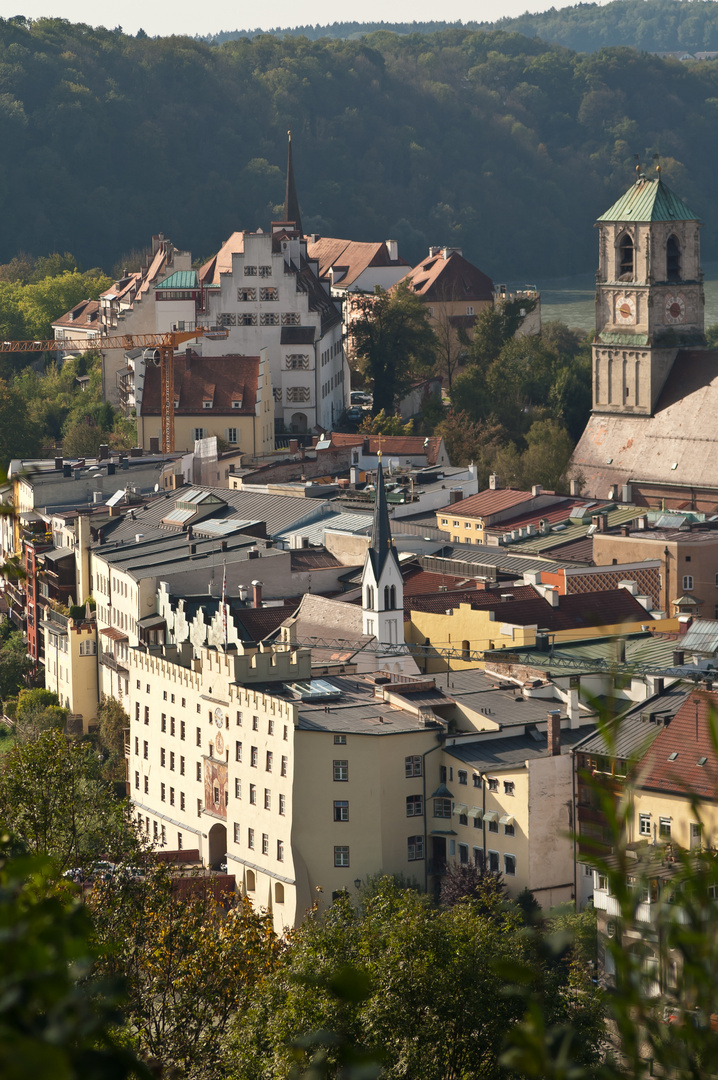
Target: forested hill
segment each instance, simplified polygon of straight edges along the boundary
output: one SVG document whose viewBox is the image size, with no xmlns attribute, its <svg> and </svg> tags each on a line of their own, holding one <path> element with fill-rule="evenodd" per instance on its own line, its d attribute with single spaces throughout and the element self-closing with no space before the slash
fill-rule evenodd
<svg viewBox="0 0 718 1080">
<path fill-rule="evenodd" d="M 704 218 L 704 258 L 718 258 L 718 217 L 714 197 L 718 160 L 718 63 L 686 65 L 617 47 L 586 56 L 514 33 L 453 29 L 426 35 L 379 32 L 359 41 L 255 38 L 213 46 L 184 37 L 150 39 L 54 20 L 0 20 L 0 263 L 24 249 L 32 254 L 70 250 L 87 266 L 111 266 L 160 230 L 197 256 L 207 255 L 235 229 L 266 227 L 283 200 L 287 128 L 293 131 L 299 194 L 305 230 L 360 239 L 396 238 L 404 255 L 413 262 L 432 244 L 455 244 L 497 281 L 591 270 L 596 261 L 593 221 L 632 182 L 636 152 L 648 166 L 660 152 L 665 180 Z"/>
<path fill-rule="evenodd" d="M 313 41 L 322 37 L 352 39 L 377 31 L 388 31 L 399 34 L 418 33 L 424 34 L 455 28 L 514 31 L 579 51 L 592 52 L 604 47 L 625 46 L 652 52 L 695 51 L 718 51 L 718 4 L 713 0 L 614 0 L 610 4 L 585 3 L 537 13 L 527 12 L 519 17 L 502 19 L 494 23 L 462 22 L 371 23 L 337 22 L 330 25 L 307 25 L 291 28 L 277 28 L 265 31 L 275 35 L 306 36 Z M 217 44 L 242 36 L 254 36 L 262 31 L 237 30 L 208 36 L 202 39 Z"/>
</svg>

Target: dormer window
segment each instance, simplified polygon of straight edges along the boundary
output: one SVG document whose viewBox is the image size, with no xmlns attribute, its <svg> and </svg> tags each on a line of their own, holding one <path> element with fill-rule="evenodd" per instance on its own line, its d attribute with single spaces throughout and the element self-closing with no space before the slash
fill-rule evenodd
<svg viewBox="0 0 718 1080">
<path fill-rule="evenodd" d="M 203 403 L 203 407 L 205 410 L 213 408 L 212 407 L 212 401 L 210 400 L 204 400 Z"/>
<path fill-rule="evenodd" d="M 232 409 L 240 409 L 241 407 L 241 400 L 235 400 L 237 399 L 233 400 L 232 401 Z"/>
</svg>

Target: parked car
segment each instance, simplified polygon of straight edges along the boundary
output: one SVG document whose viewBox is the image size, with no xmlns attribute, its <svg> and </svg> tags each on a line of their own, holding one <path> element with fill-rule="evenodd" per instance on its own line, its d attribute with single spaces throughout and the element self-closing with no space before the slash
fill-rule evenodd
<svg viewBox="0 0 718 1080">
<path fill-rule="evenodd" d="M 369 406 L 373 404 L 373 395 L 359 391 L 352 391 L 350 397 L 352 407 L 353 406 Z"/>
<path fill-rule="evenodd" d="M 346 418 L 347 422 L 352 423 L 360 423 L 364 416 L 363 409 L 359 406 L 352 406 L 348 411 L 347 409 Z"/>
</svg>

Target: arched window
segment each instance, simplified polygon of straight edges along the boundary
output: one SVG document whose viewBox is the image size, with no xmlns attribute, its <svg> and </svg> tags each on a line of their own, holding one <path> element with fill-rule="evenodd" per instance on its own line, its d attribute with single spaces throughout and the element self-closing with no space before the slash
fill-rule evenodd
<svg viewBox="0 0 718 1080">
<path fill-rule="evenodd" d="M 390 596 L 391 608 L 393 611 L 396 607 L 396 588 L 393 584 L 390 588 Z"/>
<path fill-rule="evenodd" d="M 254 892 L 256 887 L 255 880 L 255 873 L 251 870 L 247 870 L 246 875 L 246 886 L 247 892 Z"/>
<path fill-rule="evenodd" d="M 470 642 L 467 640 L 463 640 L 461 648 L 462 654 L 462 659 L 466 660 L 470 659 Z"/>
<path fill-rule="evenodd" d="M 366 591 L 366 607 L 373 610 L 374 604 L 374 590 L 372 586 L 367 586 Z"/>
<path fill-rule="evenodd" d="M 681 280 L 681 254 L 679 242 L 676 236 L 672 234 L 668 239 L 666 247 L 666 277 L 668 281 L 677 281 Z"/>
<path fill-rule="evenodd" d="M 384 606 L 385 610 L 394 610 L 396 607 L 396 587 L 393 585 L 389 586 L 385 586 L 384 595 Z"/>
<path fill-rule="evenodd" d="M 285 899 L 284 894 L 284 885 L 277 882 L 275 885 L 275 903 L 279 904 L 283 904 Z"/>
<path fill-rule="evenodd" d="M 634 247 L 632 239 L 630 235 L 626 233 L 620 238 L 618 249 L 618 274 L 619 280 L 633 280 L 634 276 Z"/>
</svg>

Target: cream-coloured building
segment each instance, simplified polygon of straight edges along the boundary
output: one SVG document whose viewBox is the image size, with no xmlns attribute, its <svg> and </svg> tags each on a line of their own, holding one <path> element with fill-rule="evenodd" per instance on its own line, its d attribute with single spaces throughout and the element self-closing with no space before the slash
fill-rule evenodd
<svg viewBox="0 0 718 1080">
<path fill-rule="evenodd" d="M 70 711 L 70 726 L 85 734 L 95 725 L 97 717 L 98 696 L 97 627 L 94 619 L 75 620 L 48 609 L 43 623 L 45 662 L 45 687 L 57 694 L 61 705 Z"/>
<path fill-rule="evenodd" d="M 196 441 L 215 437 L 251 456 L 266 454 L 274 449 L 274 408 L 271 373 L 267 350 L 263 348 L 259 356 L 204 356 L 188 348 L 175 361 L 175 393 L 174 444 L 178 449 L 193 450 Z M 136 373 L 134 394 L 137 412 L 138 444 L 150 451 L 154 440 L 161 440 L 161 400 L 160 369 L 142 354 L 132 362 L 145 374 L 140 384 Z"/>
</svg>

